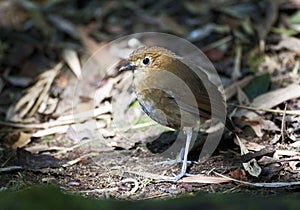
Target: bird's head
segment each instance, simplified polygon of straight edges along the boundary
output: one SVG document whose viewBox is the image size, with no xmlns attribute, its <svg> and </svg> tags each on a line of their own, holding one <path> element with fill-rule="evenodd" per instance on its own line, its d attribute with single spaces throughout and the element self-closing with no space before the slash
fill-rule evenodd
<svg viewBox="0 0 300 210">
<path fill-rule="evenodd" d="M 137 49 L 131 53 L 128 59 L 129 62 L 122 67 L 121 66 L 120 71 L 127 70 L 135 70 L 150 71 L 164 69 L 168 69 L 176 60 L 176 55 L 172 52 L 166 49 L 161 47 L 154 46 L 152 47 L 142 47 Z"/>
</svg>

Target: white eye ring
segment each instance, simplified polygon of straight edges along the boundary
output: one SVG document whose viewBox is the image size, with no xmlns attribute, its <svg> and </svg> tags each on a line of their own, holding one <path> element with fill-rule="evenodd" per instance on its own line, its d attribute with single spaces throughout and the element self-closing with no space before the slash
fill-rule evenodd
<svg viewBox="0 0 300 210">
<path fill-rule="evenodd" d="M 150 57 L 146 57 L 142 60 L 142 64 L 146 66 L 150 64 L 151 62 L 151 58 Z"/>
</svg>

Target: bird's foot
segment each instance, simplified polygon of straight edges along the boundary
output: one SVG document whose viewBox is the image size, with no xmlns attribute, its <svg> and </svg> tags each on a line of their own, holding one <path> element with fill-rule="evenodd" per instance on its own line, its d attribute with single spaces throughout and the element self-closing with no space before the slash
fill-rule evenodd
<svg viewBox="0 0 300 210">
<path fill-rule="evenodd" d="M 176 159 L 169 159 L 165 161 L 162 161 L 155 164 L 157 165 L 174 165 L 178 163 L 183 163 L 184 149 L 185 148 L 182 148 L 179 153 Z M 187 161 L 187 164 L 192 164 L 196 163 L 196 161 Z"/>
<path fill-rule="evenodd" d="M 182 173 L 182 172 L 178 174 L 177 175 L 173 174 L 174 176 L 172 180 L 174 182 L 176 182 L 180 179 L 185 176 L 191 176 L 191 174 L 186 173 Z"/>
<path fill-rule="evenodd" d="M 182 165 L 181 172 L 177 175 L 173 177 L 164 177 L 163 180 L 171 181 L 176 182 L 184 176 L 188 174 L 186 173 L 187 169 L 187 160 L 189 149 L 190 144 L 192 136 L 192 128 L 188 127 L 186 127 L 185 129 L 184 127 L 184 132 L 185 132 L 187 136 L 186 143 L 185 147 L 181 150 L 178 156 L 177 160 L 181 160 L 182 161 Z"/>
</svg>

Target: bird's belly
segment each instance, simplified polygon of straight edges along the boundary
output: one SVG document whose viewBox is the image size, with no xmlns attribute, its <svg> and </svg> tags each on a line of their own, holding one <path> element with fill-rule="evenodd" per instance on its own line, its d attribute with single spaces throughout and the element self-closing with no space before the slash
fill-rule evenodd
<svg viewBox="0 0 300 210">
<path fill-rule="evenodd" d="M 194 127 L 197 123 L 197 119 L 199 116 L 196 117 L 192 115 L 181 110 L 173 96 L 169 93 L 166 92 L 159 89 L 145 89 L 142 91 L 136 92 L 139 103 L 146 114 L 152 119 L 162 125 L 175 129 L 179 129 L 183 127 L 188 126 Z"/>
</svg>

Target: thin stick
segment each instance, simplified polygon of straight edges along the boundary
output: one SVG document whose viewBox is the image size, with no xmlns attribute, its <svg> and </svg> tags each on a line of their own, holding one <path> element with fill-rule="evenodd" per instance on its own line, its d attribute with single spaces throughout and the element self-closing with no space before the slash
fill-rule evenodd
<svg viewBox="0 0 300 210">
<path fill-rule="evenodd" d="M 281 126 L 281 142 L 284 143 L 284 140 L 285 136 L 284 138 L 285 134 L 284 136 L 286 129 L 285 122 L 286 112 L 287 104 L 285 101 L 284 113 L 283 114 Z"/>
<path fill-rule="evenodd" d="M 261 108 L 246 106 L 242 105 L 228 104 L 229 105 L 244 109 L 255 111 L 259 111 L 275 113 L 282 114 L 295 115 L 299 115 L 300 117 L 300 110 L 284 110 L 268 109 Z"/>
<path fill-rule="evenodd" d="M 300 185 L 300 181 L 290 182 L 282 182 L 266 183 L 252 183 L 239 180 L 228 177 L 223 175 L 216 172 L 213 172 L 217 175 L 221 177 L 229 179 L 235 182 L 243 184 L 248 185 L 259 187 L 274 188 L 285 187 L 289 187 L 293 186 Z"/>
<path fill-rule="evenodd" d="M 221 39 L 217 40 L 217 41 L 205 46 L 200 50 L 204 51 L 207 51 L 211 49 L 215 48 L 224 44 L 232 40 L 232 36 L 230 35 L 228 36 L 227 36 Z"/>
</svg>

